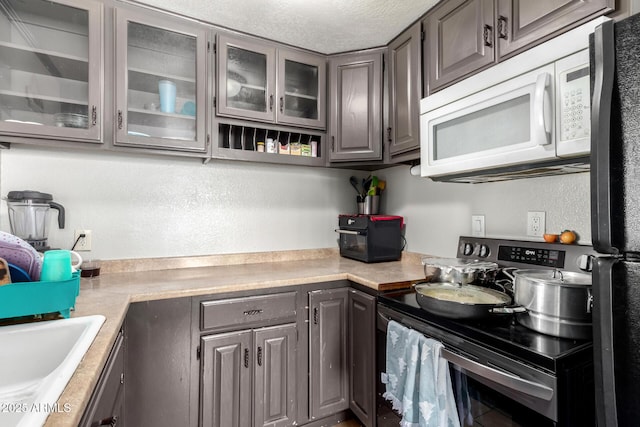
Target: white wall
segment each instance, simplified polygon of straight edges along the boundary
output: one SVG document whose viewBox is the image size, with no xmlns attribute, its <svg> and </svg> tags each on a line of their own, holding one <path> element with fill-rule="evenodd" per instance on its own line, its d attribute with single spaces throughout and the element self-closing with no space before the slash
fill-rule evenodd
<svg viewBox="0 0 640 427">
<path fill-rule="evenodd" d="M 348 182 L 350 174 L 363 178 L 367 173 L 358 171 L 223 161 L 214 161 L 204 166 L 198 159 L 64 150 L 51 150 L 14 144 L 11 149 L 0 151 L 0 193 L 4 198 L 9 191 L 28 189 L 51 193 L 67 209 L 67 227 L 58 231 L 54 211 L 51 218 L 50 245 L 67 248 L 73 244 L 73 229 L 82 228 L 93 230 L 93 249 L 86 258 L 117 259 L 336 247 L 337 214 L 353 213 L 355 193 Z M 530 210 L 546 211 L 547 230 L 557 232 L 567 228 L 576 230 L 582 243 L 590 243 L 589 174 L 581 174 L 474 185 L 468 184 L 439 183 L 410 175 L 408 166 L 399 166 L 374 172 L 388 183 L 381 202 L 382 212 L 405 216 L 407 250 L 443 256 L 455 256 L 458 236 L 471 234 L 471 214 L 485 214 L 487 236 L 529 239 L 526 235 L 526 213 Z M 0 203 L 0 230 L 9 231 L 6 202 Z"/>
<path fill-rule="evenodd" d="M 526 223 L 527 211 L 546 211 L 546 230 L 557 233 L 565 229 L 575 230 L 579 237 L 579 243 L 589 244 L 591 239 L 590 224 L 589 173 L 481 184 L 436 183 L 426 178 L 410 176 L 408 166 L 399 166 L 375 172 L 379 177 L 387 180 L 387 189 L 384 193 L 382 203 L 385 212 L 405 216 L 407 250 L 441 256 L 452 257 L 456 255 L 457 243 L 459 235 L 471 235 L 471 214 L 485 215 L 486 233 L 488 237 L 502 237 L 522 239 L 537 239 L 526 236 Z"/>
<path fill-rule="evenodd" d="M 87 257 L 106 259 L 194 255 L 205 254 L 336 247 L 337 214 L 354 209 L 354 191 L 349 184 L 350 171 L 241 162 L 217 161 L 204 165 L 198 159 L 45 149 L 13 144 L 11 149 L 0 152 L 0 193 L 3 198 L 12 190 L 34 190 L 53 194 L 55 200 L 66 207 L 67 225 L 64 230 L 58 230 L 54 210 L 51 218 L 50 245 L 69 249 L 73 243 L 73 230 L 79 228 L 91 229 L 93 234 L 93 249 Z M 3 200 L 0 206 L 0 229 L 10 232 L 6 204 Z"/>
</svg>

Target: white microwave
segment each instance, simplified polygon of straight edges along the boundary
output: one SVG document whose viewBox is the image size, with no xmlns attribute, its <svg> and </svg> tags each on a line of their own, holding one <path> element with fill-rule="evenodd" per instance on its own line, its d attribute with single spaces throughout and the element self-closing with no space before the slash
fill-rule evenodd
<svg viewBox="0 0 640 427">
<path fill-rule="evenodd" d="M 590 23 L 585 28 L 581 27 L 500 64 L 422 100 L 420 121 L 421 141 L 421 175 L 435 180 L 474 183 L 584 171 L 589 169 L 590 135 L 590 87 L 588 35 L 595 23 Z"/>
</svg>

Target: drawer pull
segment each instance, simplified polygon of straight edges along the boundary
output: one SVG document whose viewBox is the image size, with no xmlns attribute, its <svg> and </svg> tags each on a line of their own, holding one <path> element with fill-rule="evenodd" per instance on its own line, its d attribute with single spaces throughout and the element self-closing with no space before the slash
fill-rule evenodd
<svg viewBox="0 0 640 427">
<path fill-rule="evenodd" d="M 108 418 L 100 420 L 100 424 L 99 422 L 98 426 L 105 426 L 116 427 L 118 419 L 118 417 L 117 416 L 113 416 Z"/>
<path fill-rule="evenodd" d="M 247 310 L 243 312 L 245 316 L 251 316 L 263 313 L 263 309 L 254 309 L 252 310 Z"/>
</svg>

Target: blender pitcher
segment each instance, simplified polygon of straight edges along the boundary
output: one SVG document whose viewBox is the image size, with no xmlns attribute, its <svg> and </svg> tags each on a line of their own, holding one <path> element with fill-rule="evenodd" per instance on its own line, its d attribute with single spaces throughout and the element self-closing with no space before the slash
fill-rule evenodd
<svg viewBox="0 0 640 427">
<path fill-rule="evenodd" d="M 51 194 L 43 193 L 35 191 L 12 191 L 8 193 L 7 201 L 11 233 L 20 238 L 26 241 L 39 251 L 44 251 L 49 249 L 47 242 L 49 222 L 49 210 L 54 209 L 58 211 L 58 225 L 60 229 L 64 229 L 65 217 L 65 211 L 63 206 L 54 202 Z"/>
</svg>

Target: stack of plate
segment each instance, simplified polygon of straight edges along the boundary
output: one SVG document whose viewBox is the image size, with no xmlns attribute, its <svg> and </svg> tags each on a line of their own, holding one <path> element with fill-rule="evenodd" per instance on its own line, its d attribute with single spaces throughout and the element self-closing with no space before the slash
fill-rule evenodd
<svg viewBox="0 0 640 427">
<path fill-rule="evenodd" d="M 15 271 L 22 270 L 34 281 L 39 281 L 42 264 L 42 259 L 39 253 L 27 242 L 12 234 L 0 231 L 0 257 L 6 260 L 10 265 L 10 271 L 12 265 L 16 267 Z"/>
</svg>

